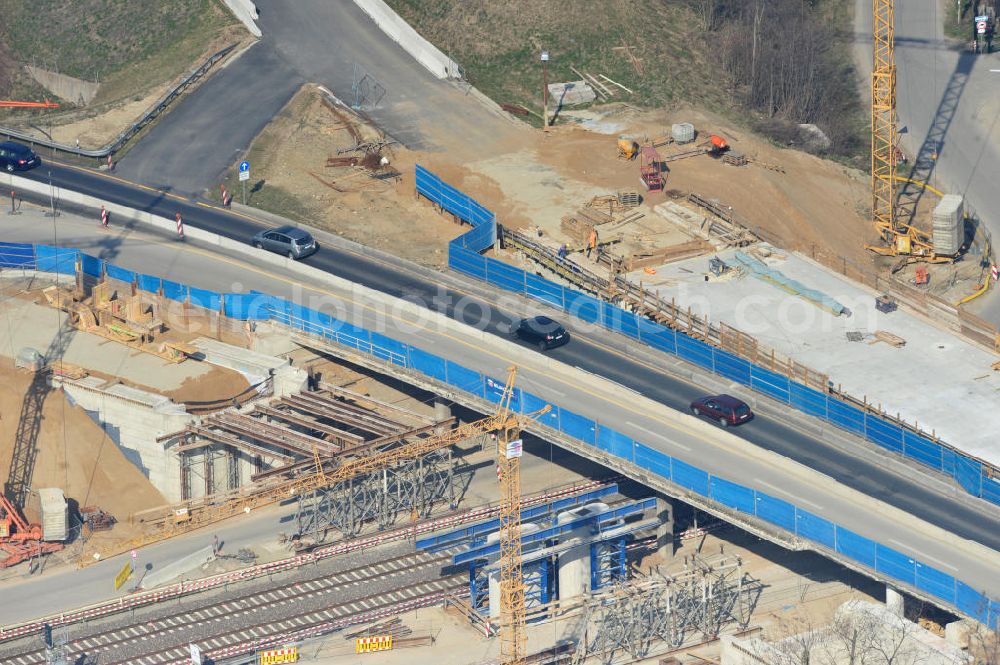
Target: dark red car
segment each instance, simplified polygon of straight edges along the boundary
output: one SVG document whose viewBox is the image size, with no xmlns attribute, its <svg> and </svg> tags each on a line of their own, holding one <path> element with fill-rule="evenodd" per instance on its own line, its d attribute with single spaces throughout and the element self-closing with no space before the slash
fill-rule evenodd
<svg viewBox="0 0 1000 665">
<path fill-rule="evenodd" d="M 753 419 L 753 414 L 749 406 L 743 401 L 729 395 L 723 394 L 722 395 L 701 397 L 690 404 L 693 415 L 699 416 L 703 415 L 717 421 L 721 426 L 738 425 Z"/>
</svg>

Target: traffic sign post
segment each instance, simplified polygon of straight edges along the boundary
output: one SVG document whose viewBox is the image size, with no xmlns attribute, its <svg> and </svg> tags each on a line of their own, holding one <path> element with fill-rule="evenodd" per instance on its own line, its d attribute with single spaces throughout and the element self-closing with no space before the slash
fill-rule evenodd
<svg viewBox="0 0 1000 665">
<path fill-rule="evenodd" d="M 249 180 L 250 175 L 249 171 L 250 165 L 248 161 L 244 160 L 239 164 L 239 180 L 242 184 L 242 201 L 243 205 L 246 205 L 246 181 Z"/>
</svg>

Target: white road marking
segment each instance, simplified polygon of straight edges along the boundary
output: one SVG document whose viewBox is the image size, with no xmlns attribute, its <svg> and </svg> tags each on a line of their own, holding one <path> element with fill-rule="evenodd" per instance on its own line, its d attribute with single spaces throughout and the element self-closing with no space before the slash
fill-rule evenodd
<svg viewBox="0 0 1000 665">
<path fill-rule="evenodd" d="M 917 550 L 906 544 L 894 539 L 888 539 L 889 542 L 899 546 L 904 550 L 901 554 L 906 554 L 906 551 L 912 552 L 915 555 L 920 558 L 921 562 L 930 561 L 949 569 L 957 572 L 958 568 Z"/>
<path fill-rule="evenodd" d="M 612 384 L 624 390 L 642 396 L 641 392 L 626 386 L 620 383 L 589 371 L 578 366 L 573 366 L 578 370 Z"/>
<path fill-rule="evenodd" d="M 753 479 L 755 483 L 762 485 L 777 493 L 782 494 L 791 499 L 795 502 L 805 504 L 817 510 L 823 510 L 823 507 L 811 501 L 799 497 L 789 492 L 766 481 L 759 479 Z"/>
<path fill-rule="evenodd" d="M 631 426 L 647 434 L 658 438 L 666 442 L 670 445 L 675 446 L 683 450 L 690 452 L 691 448 L 685 445 L 669 439 L 661 434 L 652 431 L 630 421 L 626 421 L 626 425 Z"/>
</svg>

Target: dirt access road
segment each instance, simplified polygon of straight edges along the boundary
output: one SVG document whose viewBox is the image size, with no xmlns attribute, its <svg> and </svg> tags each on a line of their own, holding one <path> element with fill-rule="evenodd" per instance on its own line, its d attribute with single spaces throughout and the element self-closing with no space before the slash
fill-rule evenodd
<svg viewBox="0 0 1000 665">
<path fill-rule="evenodd" d="M 353 102 L 352 88 L 356 65 L 384 86 L 385 93 L 368 115 L 394 139 L 413 149 L 451 152 L 461 156 L 487 150 L 516 130 L 516 125 L 452 84 L 434 78 L 377 27 L 352 1 L 332 2 L 321 0 L 258 0 L 262 40 L 183 100 L 118 163 L 119 174 L 127 179 L 190 196 L 215 187 L 221 174 L 246 151 L 253 139 L 306 81 L 322 84 L 343 100 Z"/>
</svg>

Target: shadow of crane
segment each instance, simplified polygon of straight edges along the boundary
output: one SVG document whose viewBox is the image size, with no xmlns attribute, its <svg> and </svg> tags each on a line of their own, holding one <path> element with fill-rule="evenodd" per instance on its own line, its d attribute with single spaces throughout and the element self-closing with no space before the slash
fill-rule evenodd
<svg viewBox="0 0 1000 665">
<path fill-rule="evenodd" d="M 42 422 L 45 403 L 53 388 L 49 381 L 49 372 L 45 370 L 54 362 L 62 359 L 74 337 L 75 330 L 68 315 L 62 322 L 56 334 L 42 355 L 42 361 L 46 367 L 40 367 L 35 373 L 23 400 L 14 440 L 14 448 L 7 480 L 4 486 L 4 495 L 22 512 L 29 495 L 38 451 L 37 444 Z M 102 249 L 97 257 L 103 260 L 111 260 L 119 254 L 123 239 L 119 237 L 109 239 L 101 244 Z"/>
<path fill-rule="evenodd" d="M 947 134 L 955 117 L 959 103 L 977 57 L 972 52 L 964 51 L 960 56 L 945 88 L 931 124 L 923 142 L 914 160 L 913 168 L 909 177 L 912 182 L 905 182 L 897 194 L 897 224 L 911 226 L 915 220 L 916 212 L 926 186 L 930 184 L 938 159 L 944 147 Z"/>
</svg>

